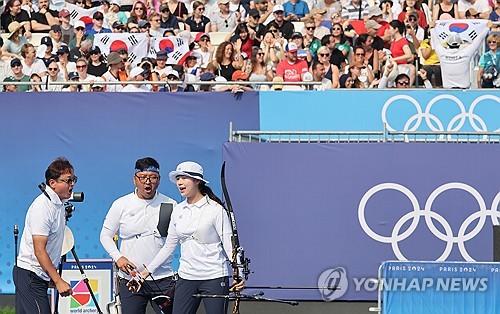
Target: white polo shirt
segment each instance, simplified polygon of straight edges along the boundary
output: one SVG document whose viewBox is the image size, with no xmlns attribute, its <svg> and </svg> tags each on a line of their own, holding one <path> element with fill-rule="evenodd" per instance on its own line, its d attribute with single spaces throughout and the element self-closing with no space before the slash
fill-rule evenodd
<svg viewBox="0 0 500 314">
<path fill-rule="evenodd" d="M 144 264 L 148 265 L 158 253 L 165 243 L 166 238 L 162 237 L 157 228 L 159 220 L 160 207 L 162 203 L 170 203 L 177 206 L 176 201 L 162 194 L 157 192 L 154 198 L 150 200 L 140 199 L 135 192 L 117 199 L 112 205 L 107 214 L 101 231 L 100 238 L 101 243 L 113 260 L 117 261 L 120 257 L 124 256 L 142 270 Z M 154 279 L 159 279 L 174 275 L 171 266 L 172 257 L 162 261 L 162 262 L 153 273 Z M 118 232 L 121 239 L 120 249 L 117 248 L 112 238 Z M 131 278 L 123 272 L 119 275 L 125 278 Z"/>
<path fill-rule="evenodd" d="M 34 253 L 33 238 L 34 235 L 45 236 L 49 238 L 46 246 L 46 250 L 54 267 L 57 268 L 60 261 L 65 227 L 65 210 L 63 202 L 59 198 L 57 194 L 47 186 L 46 191 L 50 198 L 42 193 L 32 203 L 28 210 L 25 221 L 25 225 L 21 239 L 19 254 L 17 258 L 17 263 L 18 267 L 31 271 L 44 280 L 49 281 L 50 277 L 42 269 Z"/>
<path fill-rule="evenodd" d="M 178 243 L 181 243 L 181 249 L 180 266 L 178 272 L 181 278 L 189 280 L 208 280 L 228 276 L 228 270 L 227 263 L 228 259 L 231 255 L 232 249 L 231 237 L 232 231 L 228 216 L 224 208 L 216 202 L 206 196 L 194 204 L 188 204 L 186 200 L 177 205 L 174 209 L 169 227 L 167 239 L 165 245 L 157 256 L 148 267 L 151 272 L 166 259 L 170 259 Z"/>
</svg>

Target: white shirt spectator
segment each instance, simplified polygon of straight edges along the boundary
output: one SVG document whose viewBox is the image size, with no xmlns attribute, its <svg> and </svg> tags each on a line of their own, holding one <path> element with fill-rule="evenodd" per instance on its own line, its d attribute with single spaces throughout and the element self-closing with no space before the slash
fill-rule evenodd
<svg viewBox="0 0 500 314">
<path fill-rule="evenodd" d="M 43 61 L 39 59 L 35 59 L 32 65 L 31 66 L 27 66 L 24 60 L 21 61 L 23 66 L 22 73 L 28 76 L 31 76 L 31 74 L 36 73 L 40 75 L 40 73 L 47 72 L 47 69 Z"/>
<path fill-rule="evenodd" d="M 106 92 L 120 92 L 123 88 L 123 86 L 119 84 L 114 84 L 112 85 L 106 85 Z M 116 78 L 108 71 L 102 75 L 102 77 L 105 81 L 112 82 L 119 82 L 119 79 Z"/>
<path fill-rule="evenodd" d="M 150 91 L 145 85 L 141 85 L 138 87 L 132 84 L 129 84 L 123 88 L 121 92 L 150 92 Z"/>
<path fill-rule="evenodd" d="M 475 0 L 475 4 L 471 4 L 469 1 L 463 0 L 458 0 L 458 11 L 461 12 L 466 12 L 467 10 L 471 8 L 475 9 L 478 13 L 488 13 L 490 12 L 490 8 L 487 0 Z"/>
</svg>

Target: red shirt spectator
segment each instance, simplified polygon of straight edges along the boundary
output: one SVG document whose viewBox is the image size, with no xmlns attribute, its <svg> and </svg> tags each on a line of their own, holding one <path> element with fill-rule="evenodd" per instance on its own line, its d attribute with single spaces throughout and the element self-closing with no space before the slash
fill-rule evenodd
<svg viewBox="0 0 500 314">
<path fill-rule="evenodd" d="M 277 67 L 276 72 L 276 76 L 282 77 L 285 82 L 298 82 L 302 81 L 302 74 L 308 71 L 308 65 L 306 61 L 302 60 L 298 60 L 297 54 L 298 48 L 294 42 L 291 42 L 286 45 L 286 55 L 287 59 L 280 62 Z"/>
</svg>

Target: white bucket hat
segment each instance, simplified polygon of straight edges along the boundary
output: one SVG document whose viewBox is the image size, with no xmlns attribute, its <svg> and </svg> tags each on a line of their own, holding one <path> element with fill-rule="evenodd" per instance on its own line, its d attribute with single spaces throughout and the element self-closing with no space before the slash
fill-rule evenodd
<svg viewBox="0 0 500 314">
<path fill-rule="evenodd" d="M 202 166 L 194 162 L 190 161 L 186 161 L 181 163 L 177 166 L 175 171 L 171 171 L 169 174 L 169 178 L 172 183 L 176 183 L 176 178 L 179 176 L 185 176 L 200 180 L 206 183 L 210 183 L 208 181 L 203 178 L 203 170 Z"/>
</svg>

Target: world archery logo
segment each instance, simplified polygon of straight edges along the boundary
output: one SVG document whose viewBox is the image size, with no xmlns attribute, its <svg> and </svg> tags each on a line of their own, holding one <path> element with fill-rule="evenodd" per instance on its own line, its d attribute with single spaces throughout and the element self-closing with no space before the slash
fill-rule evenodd
<svg viewBox="0 0 500 314">
<path fill-rule="evenodd" d="M 83 279 L 78 281 L 71 281 L 70 284 L 74 293 L 71 295 L 70 304 L 70 310 L 74 310 L 82 308 L 88 308 L 90 307 L 95 308 L 95 305 L 91 297 L 91 295 Z M 92 290 L 93 291 L 97 301 L 99 301 L 98 287 L 99 281 L 96 279 L 88 279 L 89 283 Z"/>
</svg>

